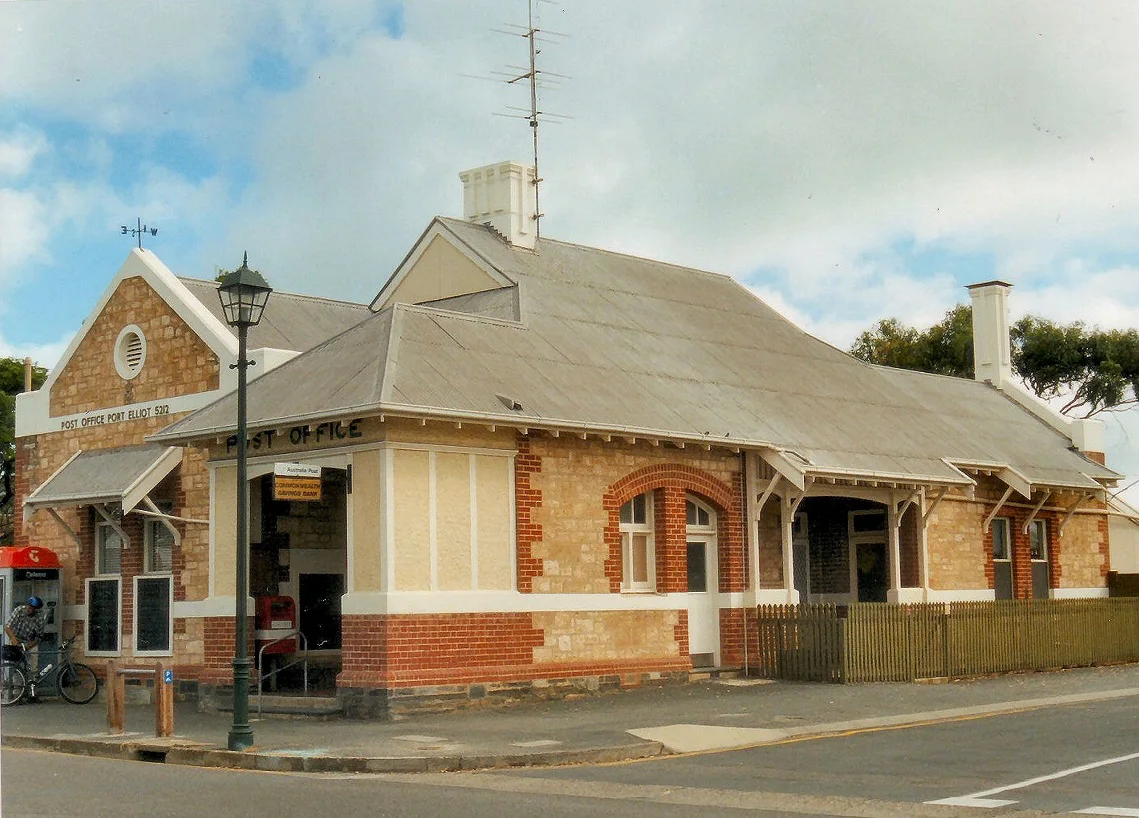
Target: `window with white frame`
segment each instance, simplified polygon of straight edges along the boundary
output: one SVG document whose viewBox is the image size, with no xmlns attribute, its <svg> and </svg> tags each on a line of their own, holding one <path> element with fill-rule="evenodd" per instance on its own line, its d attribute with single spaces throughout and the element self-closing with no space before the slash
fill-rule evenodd
<svg viewBox="0 0 1139 818">
<path fill-rule="evenodd" d="M 1011 558 L 1012 553 L 1011 540 L 1011 522 L 1009 518 L 998 517 L 993 519 L 991 523 L 992 552 L 994 581 L 994 595 L 997 600 L 1007 600 L 1013 598 L 1013 578 Z"/>
<path fill-rule="evenodd" d="M 136 655 L 168 655 L 172 652 L 173 552 L 175 541 L 174 534 L 163 520 L 148 517 L 144 526 L 144 576 L 135 577 L 134 633 L 135 637 L 134 651 Z M 168 514 L 172 507 L 169 503 L 159 503 L 159 510 Z"/>
<path fill-rule="evenodd" d="M 149 574 L 156 573 L 172 573 L 173 563 L 174 534 L 163 520 L 150 518 L 145 522 L 144 541 L 144 571 Z M 169 513 L 169 508 L 159 507 L 165 513 Z"/>
<path fill-rule="evenodd" d="M 655 556 L 654 535 L 651 492 L 636 496 L 624 504 L 620 510 L 620 527 L 622 547 L 622 589 L 626 591 L 655 591 Z"/>
<path fill-rule="evenodd" d="M 121 574 L 121 559 L 123 543 L 122 537 L 118 530 L 107 521 L 99 521 L 96 526 L 96 560 L 95 573 L 100 574 Z"/>
<path fill-rule="evenodd" d="M 690 499 L 686 500 L 686 525 L 689 527 L 709 527 L 711 524 L 711 513 L 707 508 Z"/>
<path fill-rule="evenodd" d="M 87 634 L 87 647 L 86 654 L 90 656 L 117 656 L 119 651 L 120 625 L 120 579 L 116 577 L 93 577 L 86 580 Z"/>
<path fill-rule="evenodd" d="M 1048 557 L 1047 552 L 1047 534 L 1046 521 L 1042 519 L 1033 519 L 1029 526 L 1029 553 L 1031 561 L 1047 561 Z"/>
<path fill-rule="evenodd" d="M 135 655 L 169 655 L 172 651 L 172 576 L 135 576 L 135 597 L 134 613 Z"/>
</svg>

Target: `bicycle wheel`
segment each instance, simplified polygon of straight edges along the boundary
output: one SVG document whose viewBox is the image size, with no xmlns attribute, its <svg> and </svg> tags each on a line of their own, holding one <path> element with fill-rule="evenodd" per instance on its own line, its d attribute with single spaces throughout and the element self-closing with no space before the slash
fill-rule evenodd
<svg viewBox="0 0 1139 818">
<path fill-rule="evenodd" d="M 9 705 L 17 703 L 24 695 L 26 688 L 25 676 L 19 667 L 11 664 L 5 664 L 0 667 L 0 705 Z"/>
<path fill-rule="evenodd" d="M 75 704 L 86 704 L 95 697 L 98 687 L 98 680 L 93 670 L 84 664 L 74 663 L 63 668 L 60 672 L 58 682 L 60 694 L 69 702 Z"/>
</svg>

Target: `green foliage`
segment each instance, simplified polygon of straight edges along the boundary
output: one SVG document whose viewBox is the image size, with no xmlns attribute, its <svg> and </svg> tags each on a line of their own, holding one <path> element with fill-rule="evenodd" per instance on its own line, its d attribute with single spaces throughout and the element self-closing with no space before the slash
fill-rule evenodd
<svg viewBox="0 0 1139 818">
<path fill-rule="evenodd" d="M 1067 326 L 1030 316 L 1018 320 L 1011 330 L 1013 370 L 1035 394 L 1045 399 L 1067 398 L 1060 412 L 1090 417 L 1104 411 L 1126 408 L 1139 400 L 1139 332 L 1088 330 L 1080 321 Z M 947 312 L 944 320 L 924 331 L 905 326 L 895 319 L 885 319 L 859 336 L 849 351 L 857 357 L 876 364 L 961 377 L 973 377 L 971 307 L 960 304 Z"/>
<path fill-rule="evenodd" d="M 1087 417 L 1109 410 L 1128 407 L 1139 399 L 1139 333 L 1134 330 L 1088 330 L 1079 322 L 1066 326 L 1029 316 L 1018 321 L 1012 331 L 1014 369 L 1034 392 L 1043 398 L 1068 397 L 1061 411 L 1065 413 L 1078 411 Z"/>
<path fill-rule="evenodd" d="M 905 326 L 893 318 L 880 321 L 875 327 L 860 334 L 850 351 L 857 357 L 875 364 L 960 377 L 972 377 L 973 369 L 971 310 L 968 306 L 959 305 L 947 312 L 943 321 L 924 331 Z"/>
<path fill-rule="evenodd" d="M 24 390 L 24 361 L 12 358 L 0 358 L 0 544 L 11 544 L 13 533 L 12 517 L 13 513 L 15 450 L 15 396 Z M 32 380 L 33 389 L 38 388 L 46 380 L 47 370 L 42 367 L 33 367 Z"/>
</svg>

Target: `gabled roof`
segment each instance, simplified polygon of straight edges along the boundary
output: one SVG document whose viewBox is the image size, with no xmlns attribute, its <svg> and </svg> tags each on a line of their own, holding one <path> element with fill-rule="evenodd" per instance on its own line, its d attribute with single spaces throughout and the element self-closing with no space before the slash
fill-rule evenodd
<svg viewBox="0 0 1139 818">
<path fill-rule="evenodd" d="M 306 296 L 274 290 L 269 299 L 261 323 L 249 329 L 248 337 L 251 348 L 266 348 L 297 351 L 303 351 L 359 322 L 371 314 L 366 304 Z M 179 282 L 236 338 L 236 332 L 227 325 L 221 308 L 217 281 L 180 277 Z"/>
<path fill-rule="evenodd" d="M 807 473 L 947 484 L 972 482 L 953 464 L 987 464 L 1010 468 L 1034 484 L 1091 489 L 1119 475 L 1068 449 L 1068 440 L 988 384 L 872 366 L 806 334 L 730 277 L 542 238 L 537 253 L 513 248 L 487 228 L 452 219 L 436 219 L 423 236 L 442 237 L 511 283 L 500 289 L 419 305 L 391 304 L 372 318 L 250 383 L 249 425 L 254 428 L 371 413 L 481 420 L 486 422 L 700 442 L 788 454 Z M 232 432 L 236 406 L 232 395 L 183 419 L 150 439 L 175 442 Z"/>
</svg>

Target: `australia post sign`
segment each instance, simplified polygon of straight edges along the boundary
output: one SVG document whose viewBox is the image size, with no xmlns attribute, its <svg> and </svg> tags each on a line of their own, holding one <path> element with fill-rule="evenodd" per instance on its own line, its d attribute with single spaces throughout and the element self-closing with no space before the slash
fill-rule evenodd
<svg viewBox="0 0 1139 818">
<path fill-rule="evenodd" d="M 322 500 L 321 487 L 321 466 L 298 463 L 274 463 L 273 500 L 296 501 L 318 501 Z"/>
</svg>

